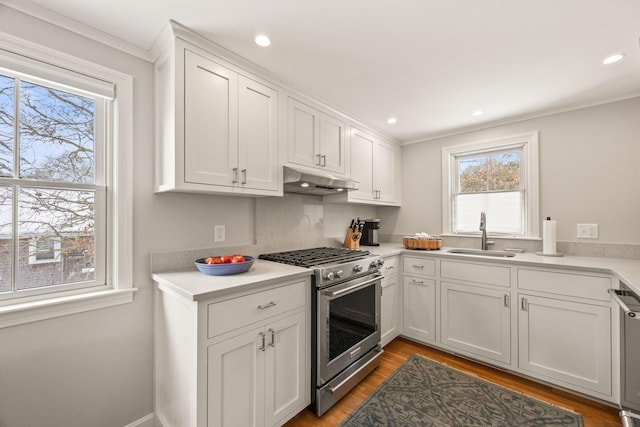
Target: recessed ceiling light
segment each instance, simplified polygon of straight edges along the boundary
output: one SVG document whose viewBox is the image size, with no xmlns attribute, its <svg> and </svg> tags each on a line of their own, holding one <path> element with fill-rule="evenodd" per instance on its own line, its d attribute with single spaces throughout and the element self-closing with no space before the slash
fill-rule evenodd
<svg viewBox="0 0 640 427">
<path fill-rule="evenodd" d="M 485 113 L 481 110 L 475 110 L 472 114 L 472 116 L 476 116 L 475 117 L 483 115 Z"/>
<path fill-rule="evenodd" d="M 256 36 L 254 40 L 257 45 L 262 47 L 266 47 L 270 45 L 271 43 L 271 41 L 269 37 L 265 35 L 261 34 L 257 36 Z"/>
<path fill-rule="evenodd" d="M 605 65 L 607 65 L 615 63 L 623 59 L 625 55 L 624 53 L 619 53 L 610 56 L 604 59 L 602 63 Z"/>
<path fill-rule="evenodd" d="M 308 187 L 309 187 L 309 183 L 305 182 L 302 182 L 300 185 L 300 186 L 305 188 Z"/>
<path fill-rule="evenodd" d="M 393 124 L 397 123 L 397 119 L 394 117 L 392 117 L 387 120 L 387 121 L 389 124 Z"/>
</svg>

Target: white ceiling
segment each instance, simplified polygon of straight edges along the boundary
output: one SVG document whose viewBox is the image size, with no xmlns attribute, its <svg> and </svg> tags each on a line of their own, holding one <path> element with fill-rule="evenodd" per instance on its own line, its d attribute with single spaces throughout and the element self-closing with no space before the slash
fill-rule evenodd
<svg viewBox="0 0 640 427">
<path fill-rule="evenodd" d="M 75 31 L 101 38 L 92 28 L 129 43 L 130 51 L 145 54 L 168 21 L 172 19 L 280 76 L 294 87 L 313 96 L 399 140 L 407 142 L 431 138 L 489 124 L 550 113 L 640 95 L 640 0 L 398 0 L 394 2 L 379 0 L 33 0 L 0 0 L 7 5 L 58 22 Z M 272 40 L 271 48 L 259 48 L 252 41 L 257 32 L 268 34 Z M 623 61 L 609 66 L 601 65 L 604 57 L 617 52 L 627 53 Z M 486 113 L 474 118 L 471 113 L 479 108 Z M 397 124 L 390 125 L 385 121 L 392 116 L 397 117 Z"/>
</svg>

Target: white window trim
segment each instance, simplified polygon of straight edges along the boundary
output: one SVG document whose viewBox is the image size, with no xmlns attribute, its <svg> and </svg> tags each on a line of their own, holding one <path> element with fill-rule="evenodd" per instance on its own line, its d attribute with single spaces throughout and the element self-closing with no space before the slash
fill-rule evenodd
<svg viewBox="0 0 640 427">
<path fill-rule="evenodd" d="M 465 235 L 452 232 L 452 190 L 455 184 L 456 156 L 495 149 L 501 149 L 523 143 L 523 166 L 527 187 L 525 195 L 527 235 L 513 236 L 503 235 L 499 237 L 523 239 L 540 239 L 539 192 L 539 166 L 538 131 L 513 135 L 500 138 L 442 148 L 442 235 L 457 236 Z"/>
<path fill-rule="evenodd" d="M 107 229 L 113 231 L 107 236 L 108 258 L 106 289 L 103 285 L 99 290 L 84 289 L 66 294 L 53 294 L 49 297 L 11 303 L 0 307 L 0 328 L 53 318 L 131 302 L 136 289 L 133 284 L 132 167 L 133 143 L 133 78 L 130 76 L 36 44 L 4 34 L 0 34 L 0 48 L 30 58 L 63 68 L 72 69 L 113 84 L 116 92 L 113 107 L 113 118 L 115 125 L 115 134 L 110 135 L 113 145 L 107 167 L 108 171 L 107 176 L 109 192 Z"/>
</svg>

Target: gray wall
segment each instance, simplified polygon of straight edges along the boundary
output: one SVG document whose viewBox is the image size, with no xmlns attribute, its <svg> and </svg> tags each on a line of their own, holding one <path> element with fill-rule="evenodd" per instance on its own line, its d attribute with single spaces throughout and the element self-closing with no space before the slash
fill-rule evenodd
<svg viewBox="0 0 640 427">
<path fill-rule="evenodd" d="M 422 231 L 436 235 L 442 233 L 441 168 L 441 151 L 444 147 L 484 140 L 532 131 L 539 131 L 540 194 L 540 220 L 550 216 L 557 220 L 557 240 L 567 242 L 640 244 L 640 125 L 640 98 L 630 99 L 461 134 L 404 146 L 402 154 L 402 205 L 401 209 L 379 208 L 384 234 L 411 234 Z M 576 223 L 599 223 L 599 239 L 590 241 L 576 238 Z"/>
</svg>

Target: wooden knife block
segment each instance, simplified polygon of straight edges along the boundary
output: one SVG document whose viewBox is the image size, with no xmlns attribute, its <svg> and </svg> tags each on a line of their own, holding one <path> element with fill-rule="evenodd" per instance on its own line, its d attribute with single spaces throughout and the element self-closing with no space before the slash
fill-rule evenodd
<svg viewBox="0 0 640 427">
<path fill-rule="evenodd" d="M 347 231 L 344 242 L 343 247 L 349 249 L 356 250 L 354 249 L 359 249 L 359 244 L 362 233 L 358 231 L 354 232 L 353 232 L 351 228 L 348 228 Z"/>
</svg>

